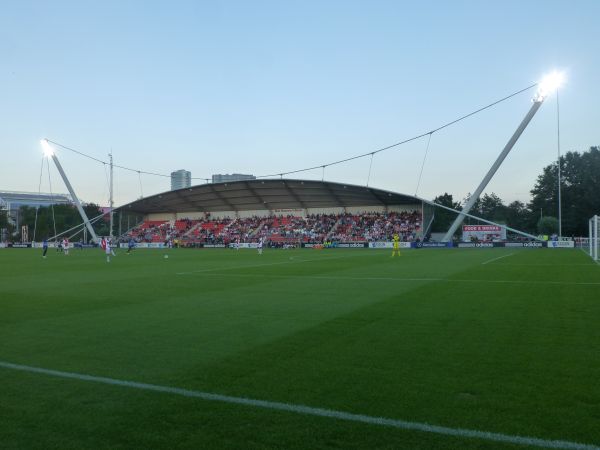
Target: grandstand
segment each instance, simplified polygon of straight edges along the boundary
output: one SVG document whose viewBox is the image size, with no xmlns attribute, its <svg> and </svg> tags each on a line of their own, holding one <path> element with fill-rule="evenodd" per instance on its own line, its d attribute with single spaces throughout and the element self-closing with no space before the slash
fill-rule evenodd
<svg viewBox="0 0 600 450">
<path fill-rule="evenodd" d="M 117 209 L 119 234 L 127 238 L 132 237 L 139 242 L 154 243 L 172 240 L 182 246 L 194 246 L 200 244 L 228 244 L 232 242 L 256 242 L 262 238 L 272 246 L 283 246 L 287 244 L 320 243 L 325 241 L 348 242 L 365 242 L 390 239 L 396 232 L 404 241 L 421 240 L 425 236 L 433 220 L 433 209 L 415 197 L 368 187 L 322 181 L 281 179 L 277 180 L 248 180 L 200 185 L 159 194 L 132 202 Z M 132 223 L 130 217 L 137 217 L 134 228 L 123 227 L 124 223 Z"/>
</svg>

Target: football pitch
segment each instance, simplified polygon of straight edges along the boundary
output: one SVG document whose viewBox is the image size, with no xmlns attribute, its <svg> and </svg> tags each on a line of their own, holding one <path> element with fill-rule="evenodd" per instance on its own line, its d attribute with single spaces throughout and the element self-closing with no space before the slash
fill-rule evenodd
<svg viewBox="0 0 600 450">
<path fill-rule="evenodd" d="M 99 249 L 74 250 L 66 257 L 51 249 L 45 261 L 37 249 L 0 249 L 0 447 L 4 449 L 180 449 L 518 449 L 531 448 L 600 449 L 600 267 L 580 250 L 508 249 L 434 249 L 404 250 L 399 258 L 390 258 L 391 251 L 360 249 L 310 250 L 267 250 L 260 257 L 255 250 L 136 250 L 129 256 L 121 249 L 109 264 Z"/>
</svg>

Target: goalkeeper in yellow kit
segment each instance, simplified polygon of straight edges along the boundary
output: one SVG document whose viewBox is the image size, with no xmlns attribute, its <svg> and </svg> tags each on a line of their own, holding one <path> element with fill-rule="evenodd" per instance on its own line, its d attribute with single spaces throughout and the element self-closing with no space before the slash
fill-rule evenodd
<svg viewBox="0 0 600 450">
<path fill-rule="evenodd" d="M 393 239 L 393 246 L 392 257 L 396 256 L 400 256 L 400 247 L 399 243 L 400 239 L 398 234 L 394 234 Z"/>
</svg>

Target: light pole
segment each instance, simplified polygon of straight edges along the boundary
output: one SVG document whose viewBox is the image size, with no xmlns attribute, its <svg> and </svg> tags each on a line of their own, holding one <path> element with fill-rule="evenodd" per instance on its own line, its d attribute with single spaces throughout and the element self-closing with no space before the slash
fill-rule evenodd
<svg viewBox="0 0 600 450">
<path fill-rule="evenodd" d="M 110 230 L 109 235 L 112 241 L 113 236 L 114 220 L 114 215 L 113 210 L 114 206 L 113 197 L 113 161 L 112 148 L 109 155 L 110 163 L 110 185 L 109 189 L 110 191 L 109 196 L 110 218 Z"/>
<path fill-rule="evenodd" d="M 458 228 L 462 223 L 474 204 L 477 200 L 502 163 L 534 116 L 537 112 L 548 95 L 557 89 L 559 85 L 563 82 L 564 76 L 560 73 L 555 71 L 545 77 L 540 84 L 532 105 L 530 109 L 520 124 L 507 143 L 504 148 L 475 191 L 471 196 L 447 232 L 442 241 L 447 242 L 451 241 L 454 234 Z"/>
<path fill-rule="evenodd" d="M 53 149 L 50 145 L 47 139 L 42 139 L 41 144 L 45 155 L 53 160 L 74 202 L 86 227 L 90 233 L 94 242 L 98 242 L 98 238 L 85 212 L 82 207 L 80 202 L 57 157 Z"/>
<path fill-rule="evenodd" d="M 561 192 L 561 162 L 560 139 L 560 113 L 559 108 L 558 85 L 556 91 L 556 97 L 557 119 L 557 146 L 558 158 L 557 163 L 558 171 L 557 169 L 558 179 L 558 228 L 559 226 L 558 233 L 559 237 L 563 236 L 562 235 L 562 215 Z"/>
</svg>

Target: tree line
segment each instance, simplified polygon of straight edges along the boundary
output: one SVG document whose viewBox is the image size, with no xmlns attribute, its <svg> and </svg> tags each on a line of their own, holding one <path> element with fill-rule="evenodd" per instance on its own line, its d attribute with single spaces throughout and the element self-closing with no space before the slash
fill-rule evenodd
<svg viewBox="0 0 600 450">
<path fill-rule="evenodd" d="M 494 193 L 482 195 L 469 214 L 533 234 L 551 234 L 558 231 L 558 161 L 545 167 L 537 179 L 531 193 L 530 203 L 516 201 L 506 204 Z M 586 236 L 588 232 L 588 221 L 594 214 L 600 214 L 600 147 L 596 146 L 583 153 L 571 151 L 560 157 L 561 181 L 562 236 Z M 432 232 L 443 232 L 447 230 L 456 217 L 456 213 L 436 207 Z M 434 198 L 435 202 L 461 211 L 464 202 L 455 200 L 451 194 L 445 193 Z M 467 217 L 466 222 L 477 223 Z"/>
<path fill-rule="evenodd" d="M 76 206 L 62 204 L 45 207 L 41 207 L 21 206 L 18 211 L 18 220 L 19 226 L 27 226 L 29 241 L 33 241 L 35 233 L 35 240 L 39 242 L 46 238 L 51 238 L 83 223 Z M 14 241 L 20 241 L 22 237 L 20 228 L 16 229 L 7 215 L 5 210 L 0 213 L 0 230 L 5 229 L 7 230 L 8 239 Z M 94 231 L 100 236 L 109 235 L 109 225 L 103 217 L 93 224 Z M 90 220 L 102 214 L 102 210 L 98 205 L 91 203 L 82 207 Z M 69 237 L 81 229 L 81 227 L 65 234 L 65 237 Z M 74 237 L 78 240 L 83 237 L 83 232 Z"/>
</svg>

